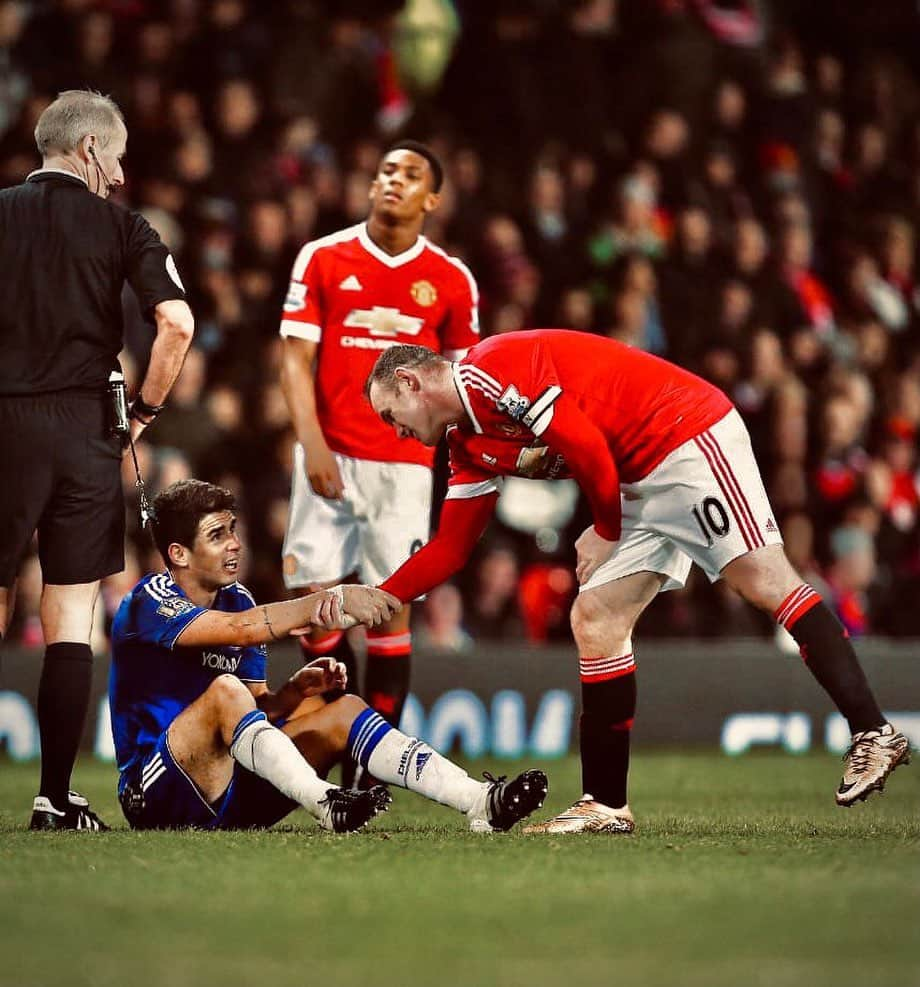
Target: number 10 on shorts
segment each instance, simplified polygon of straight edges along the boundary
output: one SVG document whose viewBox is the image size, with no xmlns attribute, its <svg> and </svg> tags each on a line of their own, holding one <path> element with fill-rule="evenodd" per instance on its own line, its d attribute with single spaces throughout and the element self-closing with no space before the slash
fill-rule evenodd
<svg viewBox="0 0 920 987">
<path fill-rule="evenodd" d="M 730 532 L 730 518 L 723 504 L 716 497 L 706 497 L 700 505 L 694 505 L 691 512 L 708 546 L 713 546 L 713 536 L 724 537 Z"/>
</svg>

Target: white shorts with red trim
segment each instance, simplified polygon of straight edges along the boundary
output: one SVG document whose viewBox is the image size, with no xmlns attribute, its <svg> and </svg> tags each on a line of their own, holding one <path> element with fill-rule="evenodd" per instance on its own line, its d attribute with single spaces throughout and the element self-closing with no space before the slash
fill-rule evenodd
<svg viewBox="0 0 920 987">
<path fill-rule="evenodd" d="M 734 409 L 712 427 L 674 450 L 646 478 L 621 487 L 623 517 L 621 538 L 611 559 L 600 567 L 582 587 L 583 591 L 644 570 L 665 575 L 664 591 L 684 586 L 692 562 L 696 562 L 714 583 L 728 562 L 753 550 L 783 541 L 765 490 L 742 417 Z"/>
<path fill-rule="evenodd" d="M 355 573 L 362 583 L 378 584 L 388 577 L 429 539 L 433 471 L 422 465 L 363 460 L 335 454 L 345 489 L 344 498 L 338 502 L 314 494 L 305 473 L 303 449 L 299 443 L 294 446 L 293 478 L 288 524 L 283 550 L 283 574 L 287 588 L 301 588 L 313 583 L 336 581 Z"/>
</svg>

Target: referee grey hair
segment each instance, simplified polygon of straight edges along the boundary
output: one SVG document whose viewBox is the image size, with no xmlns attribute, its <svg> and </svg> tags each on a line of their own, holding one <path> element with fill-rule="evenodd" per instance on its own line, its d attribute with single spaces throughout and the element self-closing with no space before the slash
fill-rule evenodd
<svg viewBox="0 0 920 987">
<path fill-rule="evenodd" d="M 43 158 L 55 153 L 67 153 L 76 149 L 84 137 L 90 134 L 96 135 L 102 148 L 106 147 L 121 129 L 125 129 L 123 116 L 117 104 L 109 97 L 97 92 L 88 90 L 68 90 L 61 93 L 41 114 L 35 128 L 34 135 L 38 150 Z"/>
<path fill-rule="evenodd" d="M 365 396 L 369 398 L 371 385 L 375 382 L 379 387 L 390 390 L 395 389 L 397 380 L 396 371 L 400 368 L 405 368 L 426 370 L 447 362 L 444 357 L 434 351 L 423 346 L 406 344 L 400 344 L 384 350 L 378 358 L 366 382 L 364 390 Z"/>
</svg>

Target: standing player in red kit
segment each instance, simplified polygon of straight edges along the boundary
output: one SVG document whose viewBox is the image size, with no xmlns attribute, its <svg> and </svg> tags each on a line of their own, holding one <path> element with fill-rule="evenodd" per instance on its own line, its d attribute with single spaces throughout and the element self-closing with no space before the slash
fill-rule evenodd
<svg viewBox="0 0 920 987">
<path fill-rule="evenodd" d="M 595 523 L 576 540 L 579 593 L 570 615 L 583 683 L 580 737 L 584 795 L 565 813 L 525 831 L 538 833 L 631 832 L 635 825 L 627 803 L 629 739 L 637 702 L 632 633 L 637 619 L 659 591 L 683 586 L 693 561 L 714 581 L 722 578 L 752 604 L 772 614 L 797 640 L 808 668 L 849 722 L 853 735 L 836 801 L 845 807 L 881 788 L 890 773 L 909 758 L 909 742 L 883 718 L 844 629 L 814 590 L 803 582 L 787 559 L 742 419 L 723 392 L 685 370 L 618 342 L 565 330 L 534 330 L 500 335 L 475 346 L 463 360 L 453 363 L 419 346 L 402 346 L 381 354 L 365 388 L 375 412 L 400 435 L 433 444 L 447 431 L 452 472 L 439 530 L 433 540 L 381 585 L 405 602 L 439 583 L 463 565 L 492 512 L 504 474 L 546 478 L 575 477 L 590 502 Z"/>
<path fill-rule="evenodd" d="M 425 216 L 438 206 L 443 174 L 437 158 L 427 146 L 408 140 L 392 147 L 383 157 L 370 189 L 370 213 L 366 222 L 306 244 L 296 257 L 280 329 L 283 340 L 282 384 L 297 435 L 290 514 L 284 549 L 285 585 L 304 594 L 356 574 L 361 582 L 378 583 L 425 543 L 429 534 L 433 452 L 419 442 L 401 442 L 381 423 L 363 398 L 363 385 L 380 351 L 410 340 L 457 360 L 478 340 L 478 291 L 469 269 L 421 236 Z M 397 727 L 408 690 L 411 646 L 408 606 L 391 620 L 367 632 L 367 672 L 362 695 L 377 712 Z M 302 641 L 308 659 L 331 653 L 349 667 L 349 680 L 355 683 L 354 660 L 346 639 L 339 633 L 315 635 Z"/>
</svg>

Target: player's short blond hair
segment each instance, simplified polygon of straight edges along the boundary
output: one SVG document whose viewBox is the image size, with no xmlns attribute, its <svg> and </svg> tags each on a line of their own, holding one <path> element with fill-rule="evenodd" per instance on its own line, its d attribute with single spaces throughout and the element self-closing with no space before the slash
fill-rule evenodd
<svg viewBox="0 0 920 987">
<path fill-rule="evenodd" d="M 364 391 L 365 397 L 369 398 L 371 385 L 375 383 L 380 387 L 389 390 L 395 389 L 397 379 L 396 372 L 398 368 L 427 369 L 441 363 L 447 363 L 446 359 L 435 351 L 423 346 L 407 344 L 400 344 L 384 350 L 378 358 L 365 384 Z"/>
<path fill-rule="evenodd" d="M 97 92 L 88 90 L 69 90 L 63 92 L 42 112 L 35 127 L 34 136 L 39 153 L 45 158 L 55 153 L 68 153 L 76 149 L 85 136 L 95 134 L 101 147 L 105 148 L 120 132 L 126 132 L 123 116 L 117 104 L 109 97 Z"/>
</svg>

